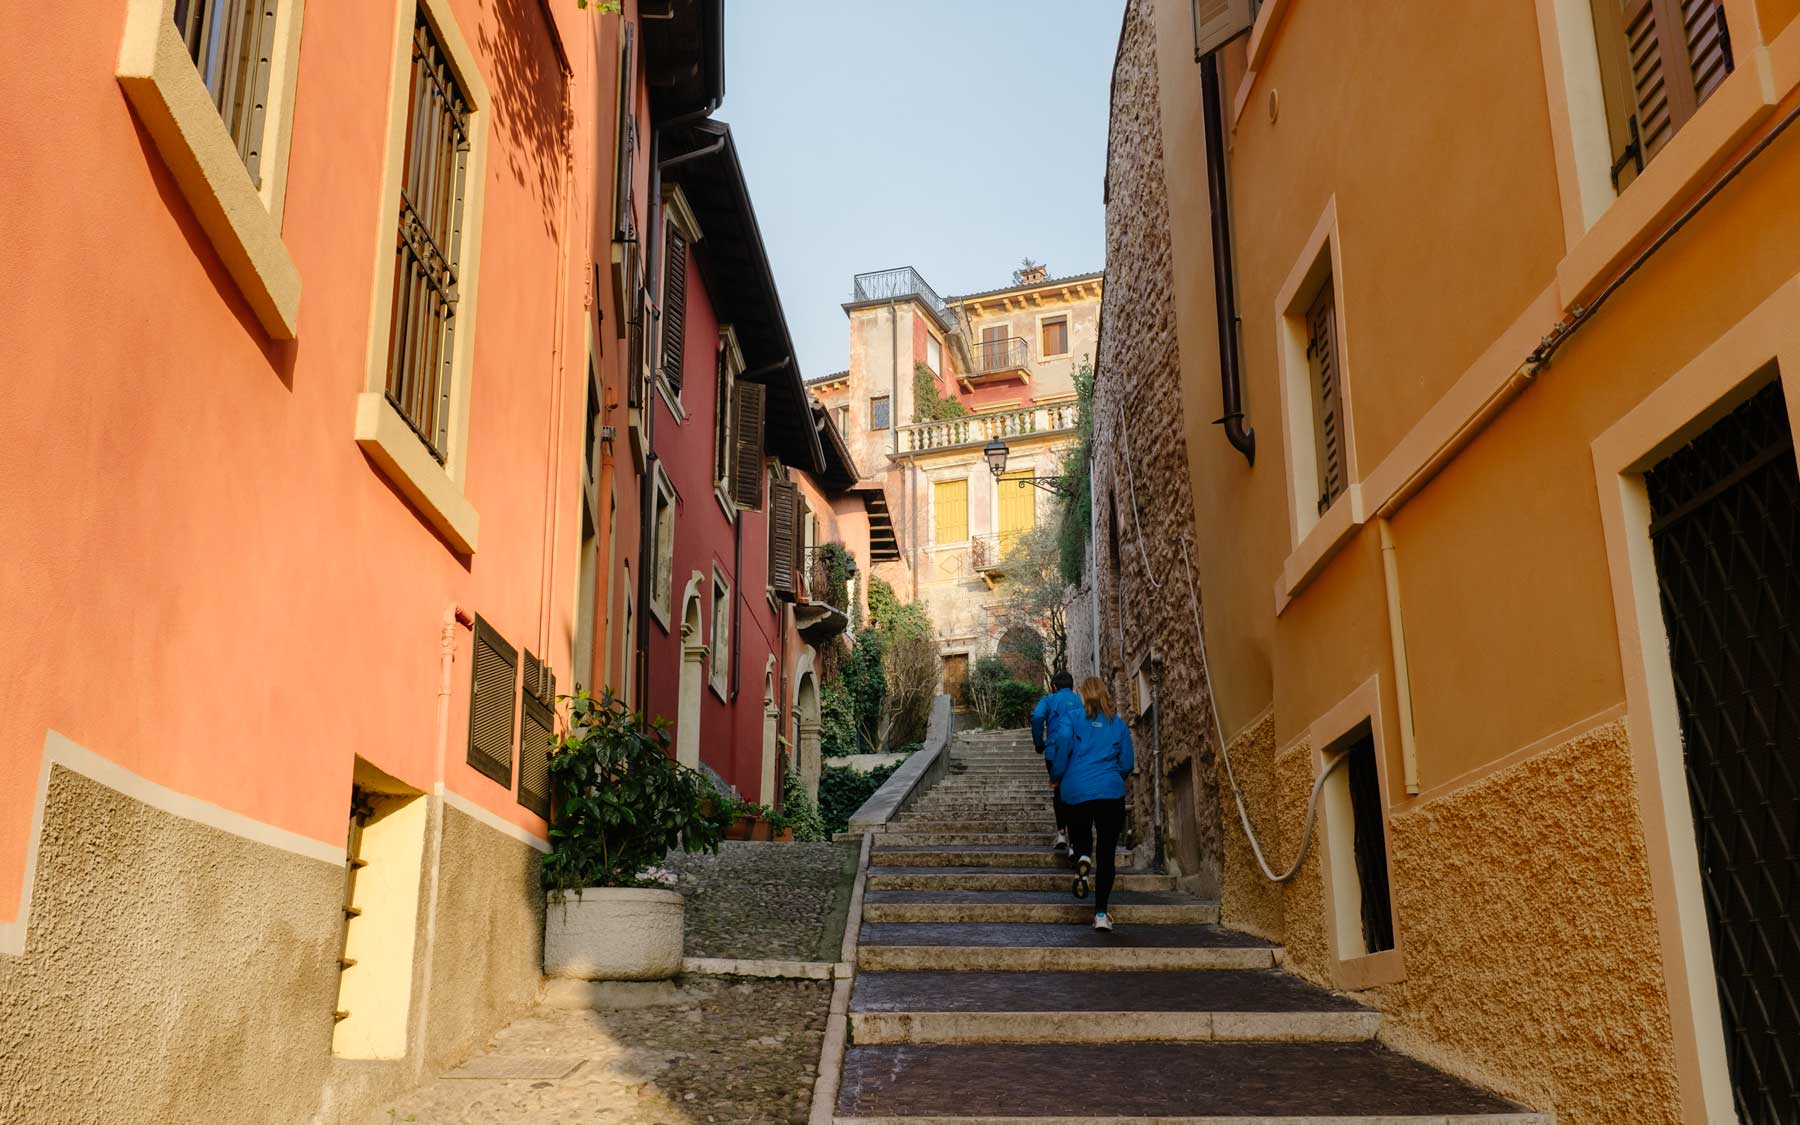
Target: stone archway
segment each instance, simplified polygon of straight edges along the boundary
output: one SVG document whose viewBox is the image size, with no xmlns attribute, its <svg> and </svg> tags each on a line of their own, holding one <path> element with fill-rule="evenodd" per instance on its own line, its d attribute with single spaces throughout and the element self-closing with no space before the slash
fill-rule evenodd
<svg viewBox="0 0 1800 1125">
<path fill-rule="evenodd" d="M 795 722 L 796 726 L 794 768 L 807 792 L 816 799 L 821 775 L 821 703 L 816 674 L 813 667 L 813 654 L 809 651 L 801 660 L 797 668 L 795 695 Z"/>
<path fill-rule="evenodd" d="M 676 731 L 676 758 L 682 764 L 695 769 L 700 765 L 701 705 L 705 682 L 707 649 L 702 616 L 701 575 L 696 571 L 683 593 L 680 634 L 682 649 Z"/>
</svg>

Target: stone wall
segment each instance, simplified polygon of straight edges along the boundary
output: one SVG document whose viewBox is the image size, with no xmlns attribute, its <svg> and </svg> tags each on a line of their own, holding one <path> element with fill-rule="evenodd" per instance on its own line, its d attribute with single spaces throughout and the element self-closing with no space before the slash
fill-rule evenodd
<svg viewBox="0 0 1800 1125">
<path fill-rule="evenodd" d="M 1161 740 L 1164 771 L 1191 760 L 1192 776 L 1210 780 L 1217 757 L 1195 632 L 1194 605 L 1182 552 L 1193 531 L 1172 288 L 1168 205 L 1164 178 L 1152 5 L 1146 0 L 1130 0 L 1113 77 L 1106 231 L 1108 263 L 1095 399 L 1095 556 L 1092 571 L 1100 590 L 1101 663 L 1123 714 L 1137 715 L 1135 672 L 1148 657 L 1160 657 Z M 1216 800 L 1191 801 L 1187 824 L 1172 823 L 1173 795 L 1163 786 L 1169 834 L 1180 833 L 1198 857 L 1197 871 L 1178 871 L 1189 888 L 1210 896 L 1218 893 L 1223 850 Z M 1141 766 L 1130 795 L 1136 840 L 1152 841 L 1154 775 Z M 1147 765 L 1153 751 L 1151 723 L 1141 718 L 1134 725 L 1140 760 Z"/>
</svg>

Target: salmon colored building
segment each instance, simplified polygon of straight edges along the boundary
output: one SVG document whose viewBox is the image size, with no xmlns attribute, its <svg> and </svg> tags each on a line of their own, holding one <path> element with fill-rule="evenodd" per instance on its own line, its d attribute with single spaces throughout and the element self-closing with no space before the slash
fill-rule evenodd
<svg viewBox="0 0 1800 1125">
<path fill-rule="evenodd" d="M 538 995 L 547 796 L 544 749 L 558 693 L 609 684 L 641 700 L 633 640 L 643 449 L 631 446 L 647 347 L 641 232 L 657 224 L 653 139 L 670 123 L 711 112 L 723 93 L 720 3 L 678 0 L 656 19 L 579 10 L 574 0 L 374 0 L 363 2 L 111 0 L 0 13 L 17 98 L 0 117 L 6 257 L 0 417 L 13 437 L 0 452 L 0 506 L 8 513 L 0 607 L 16 642 L 0 669 L 8 700 L 0 730 L 0 1120 L 338 1122 L 470 1053 Z"/>
<path fill-rule="evenodd" d="M 1138 786 L 1138 825 L 1193 887 L 1221 896 L 1225 921 L 1283 942 L 1291 968 L 1383 1010 L 1383 1038 L 1571 1124 L 1800 1120 L 1800 931 L 1796 931 L 1800 651 L 1800 485 L 1794 450 L 1800 395 L 1800 7 L 1786 0 L 1554 0 L 1488 5 L 1130 0 L 1115 65 L 1108 173 L 1108 274 L 1097 388 L 1093 565 L 1105 672 L 1163 733 L 1160 784 Z"/>
</svg>

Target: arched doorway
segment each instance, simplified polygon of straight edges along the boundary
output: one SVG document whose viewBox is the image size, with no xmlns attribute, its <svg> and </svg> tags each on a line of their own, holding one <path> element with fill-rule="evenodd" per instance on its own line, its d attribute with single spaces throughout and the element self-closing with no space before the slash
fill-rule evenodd
<svg viewBox="0 0 1800 1125">
<path fill-rule="evenodd" d="M 779 752 L 780 709 L 775 680 L 775 659 L 772 655 L 768 660 L 765 672 L 765 687 L 763 695 L 764 713 L 761 747 L 760 790 L 758 800 L 763 804 L 772 806 L 776 804 L 779 787 L 776 768 Z"/>
<path fill-rule="evenodd" d="M 821 715 L 819 689 L 810 651 L 801 661 L 798 670 L 795 701 L 795 719 L 796 727 L 794 768 L 807 792 L 816 799 L 821 775 Z"/>
<path fill-rule="evenodd" d="M 701 704 L 704 687 L 707 649 L 702 618 L 700 586 L 702 577 L 696 572 L 683 593 L 681 625 L 682 662 L 680 670 L 676 736 L 676 758 L 682 765 L 697 768 L 700 762 Z"/>
</svg>

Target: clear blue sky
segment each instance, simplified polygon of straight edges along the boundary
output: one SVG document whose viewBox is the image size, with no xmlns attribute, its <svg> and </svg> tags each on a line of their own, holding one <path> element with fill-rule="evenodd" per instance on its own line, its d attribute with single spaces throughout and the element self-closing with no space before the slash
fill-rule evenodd
<svg viewBox="0 0 1800 1125">
<path fill-rule="evenodd" d="M 808 378 L 844 368 L 847 362 L 848 326 L 840 305 L 848 299 L 854 273 L 914 265 L 942 295 L 1006 286 L 1021 257 L 1029 255 L 1059 276 L 1103 268 L 1104 216 L 1101 200 L 1110 75 L 1124 0 L 726 0 L 726 100 L 716 117 L 731 123 L 802 366 Z"/>
</svg>

